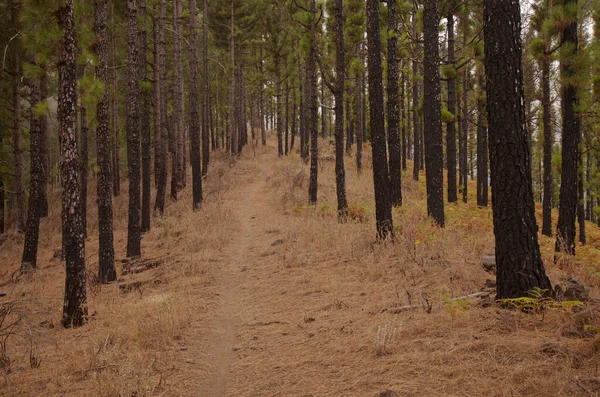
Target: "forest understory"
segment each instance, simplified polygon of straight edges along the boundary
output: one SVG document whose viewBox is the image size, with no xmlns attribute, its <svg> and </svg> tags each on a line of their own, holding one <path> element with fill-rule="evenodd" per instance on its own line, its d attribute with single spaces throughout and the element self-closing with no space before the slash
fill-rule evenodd
<svg viewBox="0 0 600 397">
<path fill-rule="evenodd" d="M 402 178 L 405 205 L 394 209 L 396 241 L 378 243 L 372 226 L 375 215 L 370 151 L 364 145 L 364 170 L 359 176 L 351 156 L 346 158 L 350 223 L 338 224 L 336 215 L 333 146 L 328 140 L 321 140 L 318 206 L 305 205 L 309 170 L 294 151 L 289 157 L 277 158 L 276 140 L 270 139 L 268 146 L 246 151 L 232 166 L 229 159 L 216 152 L 205 185 L 205 199 L 200 211 L 191 211 L 191 188 L 184 191 L 177 202 L 168 202 L 163 217 L 154 217 L 151 230 L 142 236 L 142 260 L 125 261 L 127 233 L 127 189 L 115 202 L 115 246 L 118 282 L 103 286 L 94 281 L 97 273 L 97 207 L 89 205 L 87 257 L 89 324 L 76 330 L 61 327 L 65 264 L 54 255 L 61 246 L 59 191 L 51 192 L 51 214 L 41 222 L 38 270 L 19 275 L 22 235 L 5 235 L 0 243 L 0 289 L 5 309 L 0 325 L 1 359 L 0 396 L 377 396 L 388 389 L 402 396 L 590 396 L 600 393 L 599 355 L 600 323 L 598 302 L 600 274 L 600 232 L 590 223 L 587 246 L 578 246 L 578 257 L 563 257 L 554 264 L 554 238 L 539 236 L 544 263 L 553 286 L 576 276 L 590 289 L 591 301 L 556 305 L 542 299 L 517 302 L 520 310 L 499 305 L 490 298 L 451 299 L 480 292 L 496 278 L 481 266 L 481 255 L 493 251 L 492 209 L 476 207 L 474 199 L 446 206 L 446 229 L 435 227 L 425 213 L 425 182 Z M 414 305 L 396 314 L 388 309 Z M 540 225 L 541 208 L 536 208 Z"/>
</svg>

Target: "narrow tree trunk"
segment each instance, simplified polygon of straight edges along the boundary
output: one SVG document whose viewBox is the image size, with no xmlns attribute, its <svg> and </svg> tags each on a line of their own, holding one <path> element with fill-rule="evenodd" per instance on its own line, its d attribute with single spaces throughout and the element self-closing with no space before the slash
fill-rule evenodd
<svg viewBox="0 0 600 397">
<path fill-rule="evenodd" d="M 404 67 L 404 61 L 402 61 L 401 77 L 400 88 L 400 97 L 401 119 L 401 163 L 402 171 L 407 171 L 407 133 L 406 102 L 406 79 Z"/>
<path fill-rule="evenodd" d="M 151 145 L 150 98 L 149 91 L 145 85 L 140 90 L 140 122 L 142 173 L 142 190 L 141 213 L 141 233 L 146 232 L 150 230 L 151 226 L 150 204 L 151 200 L 151 177 L 150 173 L 151 159 L 151 152 L 150 154 Z M 145 83 L 149 82 L 147 71 L 147 21 L 146 0 L 140 0 L 140 21 L 142 28 L 139 32 L 139 41 L 140 55 L 139 59 L 140 79 Z"/>
<path fill-rule="evenodd" d="M 137 10 L 136 0 L 127 0 L 128 42 L 128 62 L 127 79 L 128 83 L 127 92 L 127 153 L 129 188 L 127 257 L 137 257 L 141 255 L 140 227 L 140 145 L 139 122 L 139 82 Z"/>
<path fill-rule="evenodd" d="M 162 133 L 160 107 L 161 96 L 160 87 L 160 69 L 159 42 L 160 38 L 159 31 L 159 20 L 160 16 L 159 9 L 160 5 L 156 4 L 157 12 L 156 16 L 153 20 L 153 81 L 154 101 L 153 105 L 154 121 L 154 138 L 153 142 L 154 152 L 154 182 L 157 189 L 160 181 L 161 163 L 161 139 Z"/>
<path fill-rule="evenodd" d="M 98 166 L 97 196 L 98 216 L 99 242 L 98 278 L 101 283 L 108 283 L 116 280 L 116 275 L 114 259 L 113 214 L 111 186 L 110 145 L 109 110 L 109 98 L 107 87 L 97 105 L 96 117 L 98 124 L 96 131 Z M 95 14 L 94 31 L 97 38 L 95 49 L 99 61 L 96 71 L 96 78 L 108 87 L 108 59 L 107 14 L 107 0 L 95 0 Z"/>
<path fill-rule="evenodd" d="M 552 235 L 552 212 L 554 191 L 553 180 L 552 160 L 553 144 L 553 138 L 551 120 L 551 102 L 550 79 L 550 56 L 545 53 L 542 63 L 542 95 L 543 117 L 543 135 L 544 139 L 543 150 L 543 161 L 544 165 L 543 182 L 543 213 L 542 234 L 551 237 Z M 546 43 L 546 51 L 549 51 L 550 43 Z"/>
<path fill-rule="evenodd" d="M 463 203 L 467 203 L 468 195 L 468 96 L 469 74 L 469 69 L 467 65 L 463 74 L 462 110 L 461 126 L 460 124 L 461 132 L 459 138 L 459 156 L 462 187 L 462 199 Z"/>
<path fill-rule="evenodd" d="M 200 153 L 200 123 L 198 111 L 199 100 L 198 85 L 198 65 L 196 39 L 196 27 L 197 9 L 196 0 L 190 0 L 190 26 L 189 51 L 190 89 L 189 93 L 190 103 L 190 120 L 191 156 L 192 170 L 193 210 L 198 209 L 202 201 L 202 175 Z M 207 110 L 206 95 L 205 91 L 203 102 L 203 110 Z M 207 118 L 206 111 L 203 120 L 203 128 L 208 124 L 204 122 Z M 204 41 L 208 40 L 205 36 Z M 204 65 L 205 69 L 206 74 L 206 65 Z"/>
<path fill-rule="evenodd" d="M 204 177 L 208 173 L 210 158 L 209 133 L 209 95 L 210 93 L 209 86 L 210 77 L 209 72 L 208 40 L 208 10 L 207 8 L 208 0 L 203 0 L 203 66 L 204 82 L 203 105 L 203 117 L 202 140 L 202 174 Z M 200 201 L 202 201 L 202 190 L 200 185 L 200 187 L 194 194 L 198 196 Z"/>
<path fill-rule="evenodd" d="M 117 36 L 116 31 L 117 27 L 114 20 L 114 6 L 111 2 L 111 24 L 114 30 L 112 33 L 112 47 L 111 51 L 112 61 L 112 113 L 113 147 L 113 156 L 112 160 L 113 168 L 113 195 L 117 198 L 120 194 L 120 152 L 119 129 L 118 117 L 119 113 L 118 100 L 118 68 L 116 52 L 117 50 Z"/>
<path fill-rule="evenodd" d="M 38 190 L 39 210 L 38 216 L 41 218 L 47 217 L 49 211 L 47 194 L 48 186 L 48 181 L 50 173 L 49 163 L 48 140 L 48 122 L 47 117 L 45 114 L 41 119 L 40 145 L 41 149 L 42 172 L 40 178 L 40 185 Z M 45 65 L 42 65 L 42 74 L 40 78 L 40 86 L 41 100 L 46 101 L 48 97 L 48 86 L 46 69 Z"/>
<path fill-rule="evenodd" d="M 456 166 L 456 98 L 455 79 L 452 75 L 447 81 L 448 103 L 447 101 L 448 111 L 453 117 L 447 124 L 446 143 L 447 169 L 448 185 L 447 192 L 448 196 L 447 198 L 448 202 L 452 203 L 457 201 Z M 453 5 L 449 5 L 449 12 L 447 16 L 448 50 L 448 64 L 454 67 L 455 56 L 454 55 L 454 47 L 455 43 L 454 34 L 454 13 Z"/>
<path fill-rule="evenodd" d="M 17 232 L 21 233 L 25 231 L 25 194 L 23 178 L 23 147 L 21 129 L 21 101 L 20 92 L 21 86 L 20 37 L 18 33 L 12 41 L 12 67 L 13 111 L 13 147 L 14 169 L 14 192 L 16 198 L 17 218 Z M 20 27 L 19 17 L 21 5 L 17 0 L 11 0 L 11 23 L 17 33 L 21 32 Z"/>
<path fill-rule="evenodd" d="M 164 212 L 166 191 L 167 189 L 168 154 L 169 136 L 168 132 L 167 105 L 168 98 L 167 85 L 165 28 L 166 22 L 166 0 L 160 0 L 160 12 L 158 22 L 158 28 L 157 59 L 154 66 L 159 69 L 155 72 L 159 79 L 155 82 L 156 102 L 155 117 L 159 117 L 160 127 L 158 133 L 160 137 L 159 148 L 159 175 L 154 208 L 161 216 Z"/>
<path fill-rule="evenodd" d="M 577 215 L 579 227 L 579 240 L 582 245 L 586 245 L 587 241 L 586 237 L 585 222 L 585 213 L 584 202 L 585 198 L 584 193 L 584 184 L 583 161 L 583 154 L 581 150 L 579 150 L 578 163 L 578 186 L 577 184 L 578 194 Z M 581 128 L 579 132 L 580 133 L 579 140 L 581 143 Z"/>
<path fill-rule="evenodd" d="M 484 106 L 485 90 L 484 83 L 485 77 L 483 71 L 480 71 L 479 78 L 480 92 L 478 96 L 477 110 L 478 114 L 477 129 L 477 204 L 480 206 L 488 206 L 488 145 L 486 121 L 486 110 Z"/>
<path fill-rule="evenodd" d="M 387 61 L 388 65 L 387 94 L 388 139 L 390 190 L 392 206 L 402 206 L 401 179 L 401 152 L 400 129 L 399 90 L 399 79 L 397 49 L 398 31 L 396 0 L 388 0 L 388 50 Z"/>
<path fill-rule="evenodd" d="M 443 173 L 443 151 L 441 121 L 440 79 L 439 72 L 438 17 L 437 0 L 425 0 L 424 5 L 424 101 L 423 111 L 424 113 L 425 139 L 426 185 L 427 189 L 427 205 L 428 213 L 440 227 L 444 227 Z"/>
<path fill-rule="evenodd" d="M 44 116 L 36 115 L 35 106 L 39 105 L 42 99 L 41 96 L 40 81 L 36 78 L 30 82 L 31 89 L 30 100 L 30 165 L 30 190 L 28 208 L 27 225 L 25 236 L 21 267 L 22 272 L 37 266 L 37 256 L 39 235 L 40 211 L 40 203 L 39 201 L 42 175 L 44 171 L 43 167 L 41 151 L 41 128 Z"/>
<path fill-rule="evenodd" d="M 322 77 L 321 86 L 321 135 L 324 139 L 326 137 L 327 129 L 327 112 L 325 90 L 325 81 Z"/>
<path fill-rule="evenodd" d="M 310 49 L 308 62 L 307 75 L 308 102 L 309 114 L 308 132 L 310 132 L 310 170 L 309 193 L 309 204 L 315 205 L 317 202 L 318 178 L 318 120 L 317 97 L 317 73 L 316 69 L 317 45 L 316 29 L 317 19 L 317 15 L 316 0 L 311 0 L 311 18 Z"/>
<path fill-rule="evenodd" d="M 485 67 L 487 79 L 486 89 L 490 139 L 489 144 L 491 163 L 491 176 L 493 195 L 494 232 L 496 237 L 495 251 L 497 275 L 497 299 L 512 298 L 526 296 L 534 287 L 551 291 L 552 287 L 544 269 L 537 237 L 537 228 L 533 198 L 531 175 L 527 170 L 529 166 L 529 154 L 525 126 L 523 79 L 521 65 L 521 17 L 519 3 L 512 0 L 484 0 Z"/>
<path fill-rule="evenodd" d="M 260 49 L 260 61 L 259 63 L 260 67 L 259 71 L 261 78 L 259 93 L 259 105 L 260 109 L 259 113 L 260 117 L 261 139 L 262 146 L 266 146 L 266 130 L 265 125 L 264 102 L 264 98 L 263 100 L 264 92 L 264 84 L 262 80 L 262 76 L 264 75 L 263 66 L 263 48 L 261 44 Z M 292 149 L 293 147 L 293 143 L 294 139 L 292 134 Z"/>
<path fill-rule="evenodd" d="M 87 238 L 87 209 L 88 175 L 89 156 L 88 155 L 89 127 L 87 116 L 87 109 L 83 102 L 84 90 L 80 86 L 80 104 L 79 111 L 80 133 L 80 175 L 82 216 L 82 220 L 84 237 Z M 81 77 L 85 77 L 85 67 L 81 66 Z"/>
<path fill-rule="evenodd" d="M 421 168 L 420 159 L 421 161 L 421 129 L 420 127 L 418 109 L 420 100 L 419 97 L 419 78 L 418 57 L 419 53 L 418 40 L 417 20 L 418 6 L 416 2 L 413 3 L 412 28 L 412 34 L 416 41 L 413 45 L 412 64 L 413 77 L 412 75 L 413 83 L 412 89 L 413 133 L 414 137 L 413 142 L 414 146 L 413 153 L 413 179 L 418 182 L 419 179 L 419 172 Z"/>
<path fill-rule="evenodd" d="M 87 320 L 86 278 L 85 261 L 85 241 L 83 231 L 80 183 L 79 176 L 79 165 L 76 128 L 76 107 L 77 103 L 76 92 L 77 83 L 76 68 L 77 47 L 76 43 L 75 20 L 73 0 L 66 0 L 66 4 L 57 11 L 59 25 L 64 29 L 64 33 L 59 64 L 59 81 L 58 118 L 60 140 L 61 178 L 63 190 L 62 205 L 63 217 L 62 232 L 64 236 L 64 253 L 66 264 L 66 279 L 62 323 L 65 328 L 82 326 Z"/>
<path fill-rule="evenodd" d="M 345 222 L 348 214 L 348 207 L 346 195 L 345 170 L 344 159 L 344 89 L 345 71 L 344 48 L 343 13 L 343 0 L 336 0 L 335 6 L 336 58 L 336 89 L 334 93 L 335 99 L 334 111 L 335 113 L 335 166 L 338 221 Z"/>
<path fill-rule="evenodd" d="M 285 92 L 286 90 L 285 107 L 285 138 L 284 136 L 285 142 L 284 148 L 285 150 L 285 154 L 287 157 L 289 150 L 289 86 L 287 82 L 286 81 L 286 85 Z"/>
<path fill-rule="evenodd" d="M 174 13 L 175 47 L 175 61 L 174 68 L 176 71 L 174 78 L 175 88 L 174 95 L 176 96 L 174 102 L 175 118 L 174 122 L 177 126 L 176 144 L 177 146 L 177 191 L 181 191 L 186 185 L 186 168 L 185 126 L 184 99 L 185 101 L 184 84 L 184 77 L 183 34 L 183 0 L 175 0 L 174 5 L 176 9 Z"/>
<path fill-rule="evenodd" d="M 392 215 L 392 208 L 386 149 L 386 143 L 384 121 L 384 108 L 382 74 L 380 33 L 379 26 L 379 0 L 367 0 L 366 7 L 368 51 L 368 77 L 371 131 L 371 139 L 373 150 L 373 170 L 375 197 L 377 238 L 383 240 L 394 235 Z"/>
<path fill-rule="evenodd" d="M 580 131 L 580 127 L 576 110 L 578 103 L 576 86 L 572 80 L 576 74 L 575 66 L 572 61 L 577 55 L 578 38 L 577 31 L 577 18 L 566 27 L 563 33 L 563 41 L 571 53 L 561 55 L 570 59 L 565 62 L 561 62 L 561 71 L 564 78 L 562 82 L 561 96 L 563 113 L 562 120 L 562 166 L 557 233 L 555 248 L 556 252 L 565 252 L 575 256 L 575 243 L 578 194 L 578 166 Z M 577 0 L 565 0 L 565 5 L 577 5 Z"/>
</svg>

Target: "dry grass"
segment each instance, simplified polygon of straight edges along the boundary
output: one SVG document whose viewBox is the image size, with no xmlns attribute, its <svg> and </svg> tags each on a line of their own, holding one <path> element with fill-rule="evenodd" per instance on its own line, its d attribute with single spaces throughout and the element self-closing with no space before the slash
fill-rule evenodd
<svg viewBox="0 0 600 397">
<path fill-rule="evenodd" d="M 470 204 L 447 205 L 447 229 L 432 226 L 425 215 L 423 182 L 416 183 L 407 175 L 403 178 L 404 206 L 394 210 L 396 243 L 375 243 L 372 170 L 366 168 L 358 176 L 352 158 L 347 158 L 347 185 L 352 221 L 343 225 L 337 224 L 333 163 L 326 158 L 333 148 L 324 141 L 319 178 L 319 205 L 307 207 L 308 168 L 295 155 L 276 160 L 272 147 L 257 150 L 257 161 L 251 154 L 231 168 L 225 159 L 214 159 L 205 190 L 208 199 L 200 212 L 192 213 L 189 187 L 178 202 L 169 204 L 165 218 L 154 219 L 152 231 L 143 238 L 143 257 L 162 259 L 163 265 L 144 273 L 125 276 L 123 283 L 139 282 L 139 287 L 125 293 L 116 285 L 89 287 L 90 323 L 79 330 L 64 330 L 59 326 L 65 265 L 51 258 L 61 239 L 56 229 L 57 211 L 42 226 L 40 269 L 14 282 L 9 277 L 17 267 L 22 242 L 15 236 L 2 243 L 0 255 L 1 288 L 10 294 L 0 302 L 13 301 L 22 317 L 17 334 L 8 341 L 7 354 L 11 361 L 0 382 L 1 395 L 193 396 L 218 395 L 205 387 L 208 377 L 223 376 L 207 353 L 219 339 L 214 336 L 226 327 L 233 335 L 234 347 L 223 346 L 230 354 L 227 396 L 370 396 L 389 388 L 402 395 L 439 396 L 593 395 L 600 392 L 597 355 L 599 321 L 597 305 L 590 303 L 577 312 L 550 310 L 530 314 L 475 302 L 438 303 L 480 290 L 491 276 L 479 265 L 481 254 L 494 250 L 490 210 Z M 588 247 L 578 247 L 579 256 L 552 263 L 554 239 L 540 238 L 550 279 L 555 283 L 574 274 L 590 286 L 592 296 L 597 298 L 600 273 L 597 264 L 600 232 L 590 225 Z M 115 203 L 117 257 L 122 260 L 126 238 L 126 189 Z M 92 275 L 96 265 L 96 223 L 91 221 L 87 255 Z M 411 304 L 424 307 L 392 315 L 386 309 Z M 219 313 L 229 314 L 233 321 L 222 324 Z M 40 362 L 39 368 L 30 368 L 31 355 Z M 425 301 L 433 303 L 429 314 Z"/>
</svg>

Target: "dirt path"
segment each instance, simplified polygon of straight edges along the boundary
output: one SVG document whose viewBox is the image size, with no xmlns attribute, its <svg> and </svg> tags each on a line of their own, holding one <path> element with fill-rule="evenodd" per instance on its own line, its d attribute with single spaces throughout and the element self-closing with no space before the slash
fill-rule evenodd
<svg viewBox="0 0 600 397">
<path fill-rule="evenodd" d="M 237 191 L 232 210 L 232 214 L 239 231 L 232 238 L 227 255 L 217 275 L 216 286 L 219 293 L 219 297 L 210 334 L 206 342 L 207 353 L 201 360 L 208 365 L 208 374 L 200 386 L 200 395 L 210 397 L 222 397 L 228 395 L 227 388 L 231 375 L 231 364 L 236 355 L 236 337 L 238 328 L 242 320 L 240 313 L 248 313 L 251 309 L 243 291 L 252 288 L 252 281 L 246 271 L 258 257 L 257 247 L 265 243 L 258 237 L 264 232 L 268 225 L 268 219 L 263 215 L 269 210 L 261 194 L 265 186 L 265 164 L 273 154 L 269 152 L 263 154 L 256 159 L 254 164 L 246 163 L 247 167 L 254 166 L 250 182 Z"/>
</svg>

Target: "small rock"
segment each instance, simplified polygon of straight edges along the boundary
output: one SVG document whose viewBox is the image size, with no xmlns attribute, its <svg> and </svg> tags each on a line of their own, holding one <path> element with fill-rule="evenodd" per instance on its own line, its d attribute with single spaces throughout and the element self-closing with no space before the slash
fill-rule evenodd
<svg viewBox="0 0 600 397">
<path fill-rule="evenodd" d="M 484 253 L 482 257 L 482 264 L 485 270 L 492 273 L 495 273 L 496 266 L 495 253 Z"/>
<path fill-rule="evenodd" d="M 388 389 L 378 394 L 379 397 L 399 397 L 399 395 L 395 392 L 391 390 Z"/>
<path fill-rule="evenodd" d="M 283 244 L 286 241 L 283 239 L 278 239 L 274 241 L 271 245 L 271 246 L 275 246 Z"/>
<path fill-rule="evenodd" d="M 486 280 L 485 284 L 486 288 L 496 288 L 497 286 L 496 281 L 491 279 L 486 279 Z"/>
<path fill-rule="evenodd" d="M 241 345 L 237 345 L 233 347 L 232 350 L 233 351 L 235 352 L 241 350 L 242 348 L 242 346 Z"/>
<path fill-rule="evenodd" d="M 585 301 L 589 300 L 589 291 L 577 277 L 570 277 L 566 282 L 566 287 L 562 296 L 563 299 L 572 300 Z"/>
<path fill-rule="evenodd" d="M 186 362 L 189 364 L 193 364 L 194 362 L 194 360 L 192 359 L 188 359 L 190 358 L 186 359 Z"/>
</svg>

